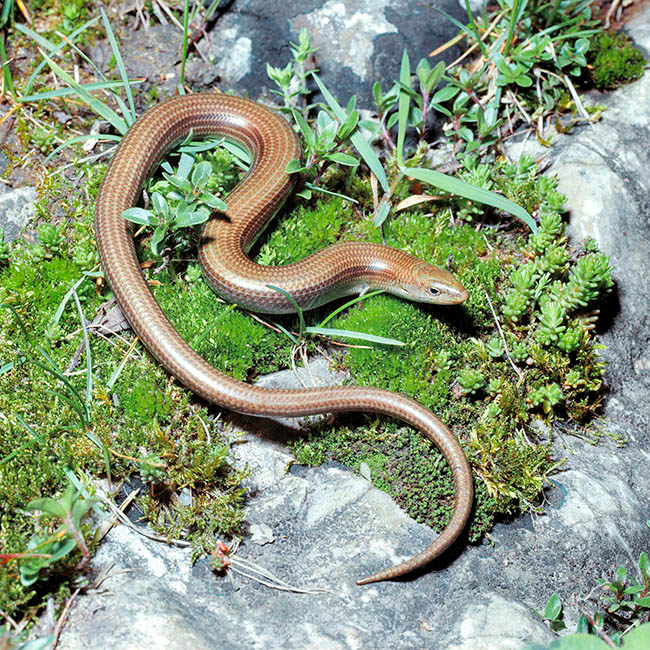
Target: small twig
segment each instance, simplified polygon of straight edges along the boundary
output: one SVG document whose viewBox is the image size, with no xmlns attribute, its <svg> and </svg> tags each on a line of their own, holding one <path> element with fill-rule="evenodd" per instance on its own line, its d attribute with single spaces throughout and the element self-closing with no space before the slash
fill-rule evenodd
<svg viewBox="0 0 650 650">
<path fill-rule="evenodd" d="M 0 616 L 2 616 L 9 624 L 12 627 L 17 631 L 19 630 L 19 626 L 16 622 L 12 617 L 2 610 L 0 610 Z"/>
<path fill-rule="evenodd" d="M 293 586 L 278 578 L 262 567 L 253 562 L 246 559 L 235 557 L 229 554 L 228 559 L 230 562 L 230 568 L 234 571 L 248 578 L 271 588 L 298 593 L 312 594 L 325 593 L 330 591 L 324 588 L 304 589 Z M 242 567 L 260 576 L 252 575 L 243 570 Z"/>
<path fill-rule="evenodd" d="M 604 25 L 604 29 L 607 30 L 610 28 L 610 21 L 613 15 L 616 11 L 620 4 L 621 0 L 614 0 L 606 14 Z"/>
<path fill-rule="evenodd" d="M 504 334 L 487 291 L 485 291 L 486 298 L 492 313 L 494 320 L 503 343 L 506 356 L 511 366 L 519 378 L 517 385 L 518 389 L 525 380 L 525 375 L 517 366 L 510 355 L 510 353 Z"/>
<path fill-rule="evenodd" d="M 593 617 L 592 617 L 580 606 L 580 611 L 590 624 L 597 632 L 603 641 L 609 646 L 613 648 L 617 647 L 611 639 L 596 623 Z"/>
<path fill-rule="evenodd" d="M 586 111 L 574 86 L 568 76 L 565 73 L 562 77 L 573 99 L 577 109 L 581 117 L 586 120 L 590 120 L 590 116 Z"/>
<path fill-rule="evenodd" d="M 523 117 L 528 124 L 532 124 L 532 120 L 521 103 L 520 102 L 517 97 L 516 94 L 511 91 L 508 91 L 508 95 Z"/>
<path fill-rule="evenodd" d="M 58 643 L 59 638 L 63 625 L 68 614 L 73 601 L 80 592 L 80 588 L 77 588 L 67 601 L 63 611 L 60 616 L 57 622 L 54 633 L 54 639 L 51 649 L 55 650 Z"/>
<path fill-rule="evenodd" d="M 187 547 L 191 545 L 190 542 L 183 540 L 172 538 L 167 538 L 154 533 L 150 533 L 145 529 L 134 525 L 114 503 L 109 499 L 106 496 L 100 495 L 101 500 L 117 518 L 119 522 L 143 536 L 154 541 L 158 541 L 167 543 L 182 547 Z"/>
</svg>

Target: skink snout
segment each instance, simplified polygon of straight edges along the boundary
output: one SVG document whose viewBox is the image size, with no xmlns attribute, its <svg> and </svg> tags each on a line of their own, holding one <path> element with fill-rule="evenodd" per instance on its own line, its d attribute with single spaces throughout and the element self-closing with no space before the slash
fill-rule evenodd
<svg viewBox="0 0 650 650">
<path fill-rule="evenodd" d="M 414 286 L 413 291 L 415 295 L 412 299 L 427 303 L 447 305 L 461 304 L 467 300 L 468 294 L 466 290 L 451 273 L 445 270 L 423 262 L 419 260 L 413 270 Z"/>
</svg>

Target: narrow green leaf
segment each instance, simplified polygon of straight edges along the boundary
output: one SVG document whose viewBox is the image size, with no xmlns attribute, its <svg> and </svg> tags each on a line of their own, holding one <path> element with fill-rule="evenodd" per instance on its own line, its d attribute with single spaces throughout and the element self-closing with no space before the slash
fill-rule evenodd
<svg viewBox="0 0 650 650">
<path fill-rule="evenodd" d="M 305 182 L 304 185 L 307 191 L 313 190 L 313 191 L 339 197 L 347 201 L 357 204 L 360 202 L 352 198 L 343 194 L 331 191 L 319 186 L 316 186 L 309 182 Z M 311 193 L 310 191 L 309 196 L 305 196 L 303 197 L 307 199 L 311 198 Z M 303 193 L 299 191 L 298 196 L 303 196 Z"/>
<path fill-rule="evenodd" d="M 23 103 L 42 101 L 42 100 L 73 95 L 77 92 L 74 88 L 66 87 L 29 95 L 24 95 L 16 100 Z M 84 84 L 79 85 L 87 91 L 106 89 L 111 89 L 123 86 L 122 81 L 103 81 Z M 129 83 L 134 84 L 142 83 L 142 80 L 130 80 Z"/>
<path fill-rule="evenodd" d="M 80 98 L 98 115 L 110 123 L 120 134 L 124 135 L 127 131 L 128 127 L 124 119 L 103 103 L 92 96 L 66 72 L 44 53 L 42 54 L 53 72 L 70 86 L 76 90 Z"/>
<path fill-rule="evenodd" d="M 359 160 L 352 156 L 351 155 L 339 152 L 333 152 L 324 156 L 325 159 L 331 160 L 339 164 L 349 166 L 356 166 L 359 164 Z"/>
<path fill-rule="evenodd" d="M 107 35 L 116 64 L 122 80 L 122 84 L 129 104 L 129 111 L 122 111 L 129 125 L 133 124 L 137 117 L 130 85 L 119 47 L 106 14 L 105 10 L 101 7 L 101 14 Z"/>
<path fill-rule="evenodd" d="M 389 191 L 388 181 L 384 170 L 379 160 L 370 145 L 359 131 L 356 131 L 350 135 L 350 140 L 368 166 L 376 177 L 385 193 Z M 316 73 L 311 73 L 328 104 L 340 122 L 344 123 L 346 119 L 346 115 L 344 111 L 329 91 L 323 84 Z"/>
<path fill-rule="evenodd" d="M 76 290 L 73 290 L 73 296 L 81 324 L 83 341 L 86 361 L 86 399 L 85 401 L 86 413 L 90 414 L 91 402 L 92 404 L 93 383 L 92 360 L 87 326 L 87 322 L 84 316 L 80 301 L 78 296 Z"/>
<path fill-rule="evenodd" d="M 119 142 L 123 136 L 108 134 L 84 134 L 86 135 L 77 136 L 70 138 L 57 147 L 45 158 L 44 163 L 46 164 L 60 151 L 73 144 L 90 140 L 109 141 Z M 105 155 L 111 152 L 113 150 L 111 149 L 99 155 Z"/>
<path fill-rule="evenodd" d="M 313 151 L 316 147 L 316 135 L 300 112 L 298 110 L 291 112 L 305 140 L 308 149 Z"/>
<path fill-rule="evenodd" d="M 33 30 L 18 22 L 14 23 L 14 29 L 22 33 L 32 39 L 36 43 L 42 47 L 50 52 L 53 52 L 57 50 L 57 46 L 55 45 L 49 40 Z"/>
<path fill-rule="evenodd" d="M 411 98 L 410 93 L 411 88 L 410 83 L 410 64 L 406 48 L 402 56 L 400 71 L 400 85 L 398 107 L 398 132 L 396 149 L 397 161 L 399 168 L 404 162 L 403 151 Z"/>
<path fill-rule="evenodd" d="M 369 292 L 362 295 L 356 296 L 339 307 L 329 314 L 325 319 L 321 321 L 319 327 L 323 328 L 327 322 L 328 322 L 341 312 L 353 305 L 368 298 L 381 294 L 384 291 L 380 290 L 374 290 L 376 291 Z"/>
<path fill-rule="evenodd" d="M 514 215 L 527 224 L 533 233 L 537 233 L 537 227 L 533 219 L 525 209 L 506 198 L 488 190 L 474 186 L 459 179 L 428 169 L 412 167 L 402 167 L 401 171 L 407 176 L 416 179 L 453 194 L 458 195 L 476 202 L 486 204 Z"/>
<path fill-rule="evenodd" d="M 390 205 L 386 200 L 382 200 L 379 205 L 375 214 L 373 218 L 373 222 L 376 227 L 380 227 L 385 221 L 390 211 Z"/>
<path fill-rule="evenodd" d="M 299 329 L 299 341 L 303 338 L 305 327 L 304 314 L 302 309 L 294 298 L 286 291 L 278 287 L 268 284 L 266 286 L 271 289 L 280 293 L 286 298 L 287 298 L 294 308 L 299 317 L 300 326 Z"/>
<path fill-rule="evenodd" d="M 404 342 L 398 340 L 370 334 L 355 331 L 329 328 L 315 327 L 305 327 L 305 333 L 316 334 L 331 337 L 351 338 L 374 343 L 397 346 L 405 346 Z"/>
<path fill-rule="evenodd" d="M 235 156 L 237 161 L 239 161 L 240 165 L 243 169 L 248 169 L 248 168 L 252 162 L 252 153 L 242 145 L 226 140 L 220 145 Z"/>
<path fill-rule="evenodd" d="M 84 24 L 69 34 L 65 40 L 62 40 L 49 52 L 52 57 L 62 49 L 67 46 L 69 42 L 74 42 L 77 36 L 84 32 L 88 28 L 99 21 L 100 17 L 97 16 Z M 36 67 L 32 73 L 24 89 L 25 94 L 29 94 L 31 90 L 32 85 L 46 64 L 46 60 L 42 60 Z M 28 28 L 20 29 L 24 27 L 18 23 L 15 23 L 14 28 L 24 33 L 29 36 L 28 32 L 32 32 Z"/>
</svg>

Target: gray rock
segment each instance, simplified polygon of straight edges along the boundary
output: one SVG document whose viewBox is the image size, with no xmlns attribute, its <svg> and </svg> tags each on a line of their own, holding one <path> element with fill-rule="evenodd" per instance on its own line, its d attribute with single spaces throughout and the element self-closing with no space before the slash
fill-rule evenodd
<svg viewBox="0 0 650 650">
<path fill-rule="evenodd" d="M 22 229 L 31 219 L 35 213 L 35 207 L 34 203 L 37 197 L 35 188 L 31 186 L 24 186 L 16 188 L 9 188 L 3 184 L 0 184 L 0 227 L 4 228 L 5 240 L 10 242 L 17 238 Z"/>
<path fill-rule="evenodd" d="M 459 639 L 446 646 L 448 650 L 492 650 L 496 648 L 503 650 L 519 650 L 533 638 L 539 643 L 550 644 L 555 637 L 538 616 L 528 608 L 515 601 L 507 599 L 496 593 L 483 593 L 478 604 L 472 604 L 467 607 L 459 624 Z"/>
<path fill-rule="evenodd" d="M 324 84 L 344 103 L 355 93 L 363 107 L 371 105 L 371 85 L 380 80 L 385 90 L 398 78 L 401 53 L 405 47 L 415 64 L 437 46 L 451 39 L 457 31 L 451 22 L 417 0 L 311 0 L 299 3 L 284 2 L 277 0 L 235 0 L 226 9 L 210 32 L 209 51 L 203 50 L 211 62 L 195 60 L 187 69 L 188 81 L 208 86 L 217 82 L 222 89 L 248 93 L 252 97 L 259 97 L 261 90 L 271 86 L 266 73 L 266 64 L 284 67 L 291 57 L 288 41 L 296 42 L 300 28 L 307 28 L 316 49 L 315 60 Z M 435 4 L 460 20 L 467 15 L 454 0 L 443 0 Z M 458 54 L 457 48 L 449 48 L 438 60 L 452 61 Z"/>
</svg>

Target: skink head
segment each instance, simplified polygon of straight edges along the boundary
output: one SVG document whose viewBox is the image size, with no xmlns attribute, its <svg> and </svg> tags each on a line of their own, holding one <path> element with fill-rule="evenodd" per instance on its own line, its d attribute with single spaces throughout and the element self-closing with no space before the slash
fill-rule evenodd
<svg viewBox="0 0 650 650">
<path fill-rule="evenodd" d="M 402 265 L 402 271 L 392 287 L 388 287 L 387 291 L 412 301 L 433 304 L 450 305 L 462 303 L 468 299 L 468 294 L 464 287 L 448 272 L 440 268 L 426 263 L 416 258 L 411 258 L 411 264 Z"/>
</svg>

